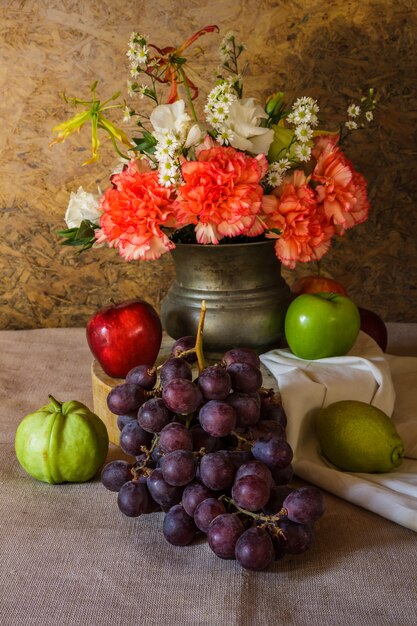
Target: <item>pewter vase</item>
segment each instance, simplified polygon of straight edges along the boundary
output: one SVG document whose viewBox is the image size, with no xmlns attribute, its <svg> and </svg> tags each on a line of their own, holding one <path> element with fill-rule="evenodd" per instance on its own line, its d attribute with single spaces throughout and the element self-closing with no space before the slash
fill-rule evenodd
<svg viewBox="0 0 417 626">
<path fill-rule="evenodd" d="M 176 244 L 176 248 L 171 252 L 177 276 L 161 304 L 161 318 L 165 331 L 175 339 L 188 335 L 196 335 L 202 300 L 206 301 L 206 312 L 203 336 L 204 353 L 210 357 L 219 356 L 232 347 L 250 347 L 259 353 L 278 347 L 284 332 L 284 318 L 290 299 L 290 290 L 281 275 L 281 265 L 274 252 L 274 241 L 239 244 L 202 245 L 198 244 Z"/>
</svg>

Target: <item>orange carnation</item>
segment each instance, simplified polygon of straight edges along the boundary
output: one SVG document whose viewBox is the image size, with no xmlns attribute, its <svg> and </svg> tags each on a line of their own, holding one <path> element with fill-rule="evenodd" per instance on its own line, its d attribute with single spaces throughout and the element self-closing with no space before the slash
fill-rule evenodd
<svg viewBox="0 0 417 626">
<path fill-rule="evenodd" d="M 195 231 L 198 243 L 211 243 L 217 244 L 223 237 L 233 237 L 240 235 L 254 236 L 263 233 L 264 227 L 258 217 L 261 209 L 263 190 L 259 182 L 266 174 L 268 167 L 267 161 L 264 155 L 252 157 L 231 147 L 225 147 L 217 144 L 207 143 L 207 149 L 198 150 L 197 161 L 185 161 L 182 165 L 182 175 L 185 183 L 179 187 L 177 200 L 175 206 L 178 222 L 182 224 L 196 224 Z"/>
<path fill-rule="evenodd" d="M 335 228 L 320 211 L 314 191 L 308 184 L 309 180 L 302 171 L 296 170 L 291 178 L 286 180 L 277 195 L 264 196 L 263 203 L 263 220 L 269 230 L 265 235 L 269 238 L 276 238 L 275 248 L 277 256 L 283 264 L 290 268 L 294 268 L 297 262 L 306 262 L 319 259 L 328 251 Z M 273 229 L 280 232 L 274 233 Z"/>
<path fill-rule="evenodd" d="M 109 247 L 117 248 L 122 257 L 127 260 L 153 260 L 158 258 L 164 253 L 175 247 L 160 227 L 174 227 L 173 203 L 175 195 L 174 189 L 163 187 L 158 183 L 158 171 L 139 171 L 138 163 L 132 160 L 124 171 L 112 177 L 112 187 L 108 188 L 100 200 L 100 207 L 103 212 L 100 219 L 101 228 L 96 234 L 98 244 L 107 243 Z"/>
<path fill-rule="evenodd" d="M 324 213 L 335 226 L 338 234 L 343 234 L 345 230 L 367 219 L 369 206 L 369 202 L 367 196 L 365 179 L 353 169 L 353 165 L 345 156 L 339 147 L 333 147 L 330 142 L 320 153 L 311 178 L 316 184 L 315 189 L 319 203 L 322 203 Z"/>
</svg>

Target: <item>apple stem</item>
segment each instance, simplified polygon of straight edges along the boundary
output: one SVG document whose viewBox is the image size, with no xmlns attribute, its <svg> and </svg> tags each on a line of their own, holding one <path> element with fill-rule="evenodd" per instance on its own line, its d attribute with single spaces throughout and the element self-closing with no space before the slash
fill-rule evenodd
<svg viewBox="0 0 417 626">
<path fill-rule="evenodd" d="M 62 403 L 57 400 L 51 395 L 49 393 L 48 397 L 53 407 L 56 412 L 60 412 L 62 408 Z"/>
</svg>

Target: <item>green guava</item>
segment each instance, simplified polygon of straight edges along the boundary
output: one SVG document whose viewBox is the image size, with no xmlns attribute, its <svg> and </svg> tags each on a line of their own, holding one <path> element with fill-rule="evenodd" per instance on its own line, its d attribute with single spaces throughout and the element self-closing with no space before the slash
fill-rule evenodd
<svg viewBox="0 0 417 626">
<path fill-rule="evenodd" d="M 27 473 L 38 480 L 54 484 L 66 482 L 85 482 L 92 478 L 106 459 L 109 441 L 107 430 L 101 419 L 80 402 L 72 401 L 61 403 L 49 395 L 50 403 L 22 419 L 16 431 L 15 440 L 15 449 L 17 458 L 20 464 Z"/>
</svg>

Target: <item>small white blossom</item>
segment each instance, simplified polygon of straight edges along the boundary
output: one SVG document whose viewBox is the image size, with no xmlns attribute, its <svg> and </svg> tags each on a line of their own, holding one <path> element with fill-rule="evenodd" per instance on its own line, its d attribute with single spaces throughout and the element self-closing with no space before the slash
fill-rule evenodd
<svg viewBox="0 0 417 626">
<path fill-rule="evenodd" d="M 372 111 L 366 111 L 365 116 L 367 121 L 370 122 L 373 120 L 374 116 Z"/>
<path fill-rule="evenodd" d="M 277 171 L 273 171 L 273 170 L 268 172 L 266 179 L 269 185 L 273 187 L 277 187 L 281 184 L 283 180 L 283 176 Z"/>
<path fill-rule="evenodd" d="M 130 121 L 131 117 L 132 114 L 130 109 L 127 106 L 123 108 L 123 122 L 127 123 L 128 122 Z"/>
<path fill-rule="evenodd" d="M 345 122 L 345 126 L 350 130 L 354 130 L 358 129 L 358 125 L 356 121 L 352 120 L 348 120 L 350 121 Z"/>
<path fill-rule="evenodd" d="M 294 147 L 294 153 L 297 159 L 302 162 L 307 162 L 310 160 L 311 156 L 311 148 L 308 144 L 304 143 L 299 143 L 301 144 L 294 144 L 293 149 Z"/>
<path fill-rule="evenodd" d="M 304 123 L 303 124 L 299 124 L 295 129 L 294 133 L 297 138 L 300 142 L 307 142 L 311 139 L 313 132 L 312 128 L 308 125 L 308 124 Z"/>
<path fill-rule="evenodd" d="M 354 104 L 352 104 L 348 107 L 347 112 L 349 117 L 355 118 L 359 116 L 361 112 L 361 110 L 359 106 Z"/>
</svg>

